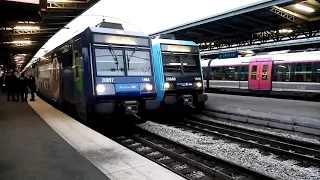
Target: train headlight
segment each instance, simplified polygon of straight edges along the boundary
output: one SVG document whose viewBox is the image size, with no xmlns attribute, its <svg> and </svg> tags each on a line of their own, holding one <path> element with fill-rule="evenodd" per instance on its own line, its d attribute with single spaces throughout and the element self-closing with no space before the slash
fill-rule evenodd
<svg viewBox="0 0 320 180">
<path fill-rule="evenodd" d="M 170 87 L 170 84 L 167 82 L 164 83 L 164 88 L 167 89 L 171 88 Z"/>
<path fill-rule="evenodd" d="M 111 95 L 115 94 L 115 89 L 113 84 L 97 84 L 96 87 L 96 91 L 97 95 Z"/>
<path fill-rule="evenodd" d="M 201 88 L 202 87 L 202 83 L 201 82 L 197 82 L 196 85 L 196 87 Z"/>
<path fill-rule="evenodd" d="M 150 92 L 154 90 L 154 85 L 151 83 L 141 83 L 140 86 L 140 91 L 146 91 Z"/>
<path fill-rule="evenodd" d="M 104 85 L 103 84 L 99 84 L 95 86 L 97 87 L 96 88 L 97 94 L 103 94 L 104 93 L 106 89 Z"/>
<path fill-rule="evenodd" d="M 146 83 L 145 88 L 147 91 L 152 91 L 153 89 L 153 88 L 152 84 L 147 84 Z"/>
</svg>

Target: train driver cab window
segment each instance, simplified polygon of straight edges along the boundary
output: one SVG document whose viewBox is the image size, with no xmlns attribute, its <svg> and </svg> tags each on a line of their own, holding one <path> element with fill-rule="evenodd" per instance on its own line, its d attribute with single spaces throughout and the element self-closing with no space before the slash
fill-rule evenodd
<svg viewBox="0 0 320 180">
<path fill-rule="evenodd" d="M 126 53 L 126 64 L 128 76 L 151 76 L 152 74 L 151 68 L 150 53 L 149 51 L 132 51 L 126 50 L 125 55 Z"/>
<path fill-rule="evenodd" d="M 103 48 L 96 48 L 95 51 L 96 63 L 96 67 L 97 75 L 100 76 L 124 76 L 125 74 L 124 63 L 123 52 L 122 50 L 118 50 Z"/>
<path fill-rule="evenodd" d="M 251 75 L 251 80 L 257 80 L 257 66 L 255 65 L 252 66 Z"/>
<path fill-rule="evenodd" d="M 311 82 L 312 80 L 312 63 L 298 63 L 296 64 L 295 75 L 295 81 L 298 82 Z"/>
</svg>

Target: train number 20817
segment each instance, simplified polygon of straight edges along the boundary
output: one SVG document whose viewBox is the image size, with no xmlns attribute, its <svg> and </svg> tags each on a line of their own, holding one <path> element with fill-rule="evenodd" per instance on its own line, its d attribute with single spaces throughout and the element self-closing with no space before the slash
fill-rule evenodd
<svg viewBox="0 0 320 180">
<path fill-rule="evenodd" d="M 102 83 L 113 83 L 114 82 L 114 78 L 102 78 Z"/>
</svg>

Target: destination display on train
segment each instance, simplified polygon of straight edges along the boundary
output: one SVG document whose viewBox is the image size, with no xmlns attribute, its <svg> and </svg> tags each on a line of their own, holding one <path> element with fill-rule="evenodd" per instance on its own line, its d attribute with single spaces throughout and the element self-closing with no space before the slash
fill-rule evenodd
<svg viewBox="0 0 320 180">
<path fill-rule="evenodd" d="M 162 44 L 161 46 L 161 50 L 163 51 L 176 52 L 194 53 L 198 53 L 199 51 L 198 47 L 196 46 L 191 46 L 175 45 L 166 45 Z"/>
<path fill-rule="evenodd" d="M 6 0 L 4 1 L 13 2 L 25 3 L 34 4 L 40 4 L 40 0 Z"/>
<path fill-rule="evenodd" d="M 113 35 L 107 35 L 95 34 L 94 37 L 94 42 L 98 43 L 123 44 L 127 45 L 144 46 L 149 46 L 149 39 L 147 38 L 141 38 L 125 36 Z"/>
</svg>

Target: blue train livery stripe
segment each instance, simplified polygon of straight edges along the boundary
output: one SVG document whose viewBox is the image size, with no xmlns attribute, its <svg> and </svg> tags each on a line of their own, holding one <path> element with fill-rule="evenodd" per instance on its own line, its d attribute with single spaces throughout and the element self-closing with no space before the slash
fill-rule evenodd
<svg viewBox="0 0 320 180">
<path fill-rule="evenodd" d="M 115 84 L 115 89 L 116 93 L 127 92 L 140 92 L 140 88 L 139 84 L 135 83 L 131 83 L 129 84 Z"/>
<path fill-rule="evenodd" d="M 127 76 L 123 77 L 96 77 L 95 80 L 96 80 L 96 84 L 107 84 L 112 83 L 121 84 L 138 83 L 154 83 L 154 78 L 153 76 L 137 77 L 130 77 Z"/>
<path fill-rule="evenodd" d="M 188 41 L 180 40 L 181 45 L 195 46 L 198 46 L 198 44 L 194 43 L 196 42 Z"/>
<path fill-rule="evenodd" d="M 164 97 L 165 92 L 164 85 L 164 78 L 163 65 L 161 55 L 161 49 L 160 44 L 155 44 L 152 49 L 153 53 L 154 65 L 154 70 L 156 82 L 157 98 L 158 101 L 162 101 Z"/>
</svg>

